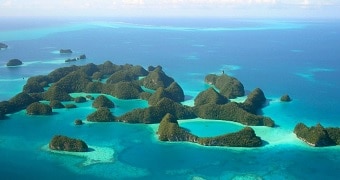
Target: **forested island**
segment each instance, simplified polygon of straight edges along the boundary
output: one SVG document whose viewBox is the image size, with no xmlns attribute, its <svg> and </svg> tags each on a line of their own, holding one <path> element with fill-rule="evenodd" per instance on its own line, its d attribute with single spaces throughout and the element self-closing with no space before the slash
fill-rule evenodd
<svg viewBox="0 0 340 180">
<path fill-rule="evenodd" d="M 8 61 L 6 65 L 7 66 L 18 66 L 23 64 L 21 60 L 17 59 L 12 59 Z"/>
<path fill-rule="evenodd" d="M 88 146 L 83 140 L 71 138 L 66 136 L 60 135 L 55 135 L 51 140 L 49 144 L 49 148 L 53 150 L 63 151 L 76 152 L 87 152 L 88 150 Z"/>
<path fill-rule="evenodd" d="M 262 141 L 260 137 L 256 136 L 254 130 L 250 127 L 246 127 L 238 132 L 232 133 L 227 134 L 219 136 L 206 138 L 199 137 L 190 133 L 186 130 L 180 127 L 177 121 L 176 117 L 168 113 L 165 115 L 160 123 L 157 134 L 159 135 L 159 140 L 164 141 L 186 141 L 200 144 L 206 146 L 221 146 L 244 147 L 258 147 L 262 145 Z"/>
<path fill-rule="evenodd" d="M 308 144 L 315 147 L 329 146 L 340 145 L 340 128 L 331 127 L 329 128 L 325 128 L 319 123 L 315 126 L 313 126 L 309 127 L 302 123 L 298 123 L 294 128 L 294 132 L 298 138 L 302 140 Z"/>
<path fill-rule="evenodd" d="M 87 115 L 86 121 L 97 122 L 115 122 L 138 123 L 160 123 L 160 128 L 158 132 L 161 140 L 172 141 L 177 140 L 195 142 L 204 145 L 253 147 L 262 145 L 261 137 L 257 137 L 254 131 L 251 127 L 247 127 L 238 132 L 216 137 L 208 138 L 200 138 L 180 128 L 176 122 L 179 119 L 191 119 L 196 118 L 211 119 L 215 119 L 238 122 L 247 126 L 262 126 L 275 127 L 274 121 L 269 117 L 262 116 L 260 112 L 267 102 L 264 92 L 260 88 L 256 88 L 248 94 L 246 100 L 241 103 L 229 101 L 230 99 L 246 95 L 245 94 L 244 86 L 239 80 L 224 73 L 220 75 L 210 74 L 206 75 L 205 80 L 211 87 L 201 92 L 195 97 L 193 106 L 187 106 L 182 104 L 185 96 L 182 88 L 174 79 L 166 74 L 161 66 L 149 66 L 146 70 L 142 66 L 129 64 L 121 65 L 117 65 L 107 61 L 102 64 L 96 65 L 92 63 L 81 66 L 73 66 L 59 68 L 46 75 L 42 75 L 30 77 L 24 86 L 22 91 L 7 101 L 0 102 L 0 119 L 5 119 L 7 115 L 25 109 L 27 110 L 27 114 L 34 115 L 53 115 L 52 111 L 56 108 L 76 108 L 76 103 L 81 103 L 87 101 L 93 101 L 92 106 L 98 110 Z M 121 99 L 143 99 L 148 101 L 149 106 L 146 108 L 140 108 L 134 109 L 120 116 L 116 116 L 110 111 L 116 105 L 106 97 L 108 95 Z M 71 97 L 70 93 L 100 93 L 101 95 L 96 98 L 90 97 Z M 174 125 L 163 125 L 162 120 L 171 122 Z M 177 132 L 169 137 L 165 132 Z M 288 95 L 284 99 L 285 102 L 290 99 Z M 82 121 L 78 121 L 74 124 L 82 124 Z M 236 139 L 242 139 L 242 142 L 236 142 Z M 149 89 L 153 91 L 146 91 L 142 89 Z M 172 128 L 167 130 L 167 126 Z"/>
</svg>

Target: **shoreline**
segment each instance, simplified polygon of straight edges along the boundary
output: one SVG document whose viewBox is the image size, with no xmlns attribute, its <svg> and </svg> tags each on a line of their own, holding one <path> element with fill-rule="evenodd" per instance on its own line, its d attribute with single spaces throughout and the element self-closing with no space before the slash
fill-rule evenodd
<svg viewBox="0 0 340 180">
<path fill-rule="evenodd" d="M 89 151 L 85 152 L 72 152 L 64 151 L 52 150 L 50 149 L 48 144 L 41 147 L 42 150 L 48 152 L 63 155 L 75 156 L 85 158 L 85 160 L 82 164 L 83 166 L 87 166 L 95 164 L 104 163 L 114 163 L 115 161 L 115 157 L 114 159 L 115 154 L 115 150 L 113 148 L 103 147 L 93 146 L 89 146 Z"/>
</svg>

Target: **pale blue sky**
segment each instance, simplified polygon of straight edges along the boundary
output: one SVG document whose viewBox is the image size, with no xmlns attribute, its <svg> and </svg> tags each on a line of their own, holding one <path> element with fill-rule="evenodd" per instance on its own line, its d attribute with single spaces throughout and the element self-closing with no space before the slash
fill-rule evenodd
<svg viewBox="0 0 340 180">
<path fill-rule="evenodd" d="M 340 0 L 0 0 L 0 17 L 9 16 L 111 16 L 115 17 L 126 16 L 150 16 L 154 17 L 171 16 L 216 17 L 214 16 L 225 17 L 240 17 L 253 18 L 264 17 L 269 18 L 274 17 L 289 18 L 293 17 L 302 18 L 340 18 Z"/>
</svg>

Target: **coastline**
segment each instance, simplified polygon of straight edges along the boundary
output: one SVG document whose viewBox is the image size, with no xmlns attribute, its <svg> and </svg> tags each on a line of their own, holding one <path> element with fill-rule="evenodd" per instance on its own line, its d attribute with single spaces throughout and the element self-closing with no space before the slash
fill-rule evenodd
<svg viewBox="0 0 340 180">
<path fill-rule="evenodd" d="M 62 155 L 68 155 L 80 157 L 84 158 L 85 160 L 82 164 L 83 166 L 87 166 L 100 163 L 114 163 L 115 161 L 115 157 L 114 159 L 115 153 L 115 152 L 113 148 L 103 147 L 93 146 L 89 146 L 89 151 L 87 152 L 70 152 L 64 151 L 52 150 L 50 149 L 48 144 L 41 147 L 42 150 L 45 151 Z"/>
</svg>

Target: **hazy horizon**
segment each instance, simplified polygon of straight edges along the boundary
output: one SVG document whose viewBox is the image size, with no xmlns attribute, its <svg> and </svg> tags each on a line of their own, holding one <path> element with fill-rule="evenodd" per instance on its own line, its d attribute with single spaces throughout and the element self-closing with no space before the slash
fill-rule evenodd
<svg viewBox="0 0 340 180">
<path fill-rule="evenodd" d="M 38 0 L 27 1 L 19 0 L 0 0 L 0 16 L 3 17 L 209 17 L 232 18 L 329 18 L 336 19 L 340 18 L 339 10 L 340 5 L 340 1 L 332 0 L 242 0 L 112 0 L 101 0 L 97 1 L 83 0 L 52 0 L 48 1 Z"/>
</svg>

